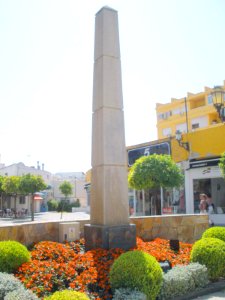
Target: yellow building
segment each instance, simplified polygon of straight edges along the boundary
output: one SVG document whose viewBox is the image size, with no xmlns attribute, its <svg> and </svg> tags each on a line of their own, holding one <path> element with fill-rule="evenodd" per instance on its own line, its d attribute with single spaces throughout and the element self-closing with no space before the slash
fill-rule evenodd
<svg viewBox="0 0 225 300">
<path fill-rule="evenodd" d="M 215 208 L 215 213 L 209 217 L 216 224 L 225 225 L 225 182 L 221 174 L 218 164 L 221 153 L 225 151 L 225 123 L 219 123 L 215 125 L 199 129 L 182 135 L 182 142 L 189 146 L 189 152 L 176 140 L 175 136 L 127 147 L 128 155 L 128 165 L 132 165 L 138 157 L 154 153 L 163 154 L 170 154 L 173 160 L 179 164 L 184 173 L 185 177 L 184 186 L 179 189 L 172 189 L 168 190 L 162 189 L 158 191 L 158 198 L 154 199 L 152 191 L 129 191 L 129 200 L 130 206 L 134 208 L 135 215 L 152 215 L 159 214 L 160 209 L 162 214 L 193 213 L 199 213 L 199 197 L 200 193 L 204 193 L 211 194 Z"/>
<path fill-rule="evenodd" d="M 220 117 L 218 112 L 215 107 L 215 91 L 219 89 L 224 92 L 225 88 L 225 82 L 222 87 L 214 88 L 205 87 L 204 91 L 196 94 L 187 93 L 187 97 L 180 99 L 172 99 L 171 103 L 163 104 L 157 104 L 156 108 L 157 114 L 157 128 L 159 140 L 166 137 L 170 140 L 171 150 L 171 155 L 174 161 L 181 164 L 185 175 L 185 185 L 186 213 L 199 213 L 199 193 L 206 193 L 211 194 L 215 208 L 215 213 L 210 217 L 215 224 L 225 224 L 224 214 L 225 212 L 225 182 L 221 174 L 218 164 L 221 155 L 225 150 L 225 119 Z M 224 107 L 224 94 L 220 93 L 221 106 Z M 176 132 L 182 133 L 180 134 L 181 141 L 176 140 Z"/>
<path fill-rule="evenodd" d="M 179 164 L 185 176 L 184 186 L 179 189 L 165 189 L 136 191 L 130 189 L 128 194 L 130 209 L 130 214 L 135 215 L 179 214 L 186 213 L 190 214 L 195 213 L 199 213 L 199 194 L 204 193 L 211 194 L 213 202 L 215 206 L 214 214 L 209 218 L 216 224 L 225 224 L 225 182 L 221 175 L 218 163 L 221 155 L 225 150 L 225 123 L 221 122 L 219 115 L 213 104 L 213 98 L 211 92 L 215 92 L 215 88 L 205 88 L 204 92 L 193 94 L 188 93 L 187 97 L 180 99 L 172 99 L 171 103 L 163 104 L 156 104 L 157 120 L 158 140 L 144 143 L 127 147 L 128 159 L 128 169 L 140 157 L 144 155 L 150 155 L 154 153 L 161 154 L 169 154 L 175 162 Z M 178 142 L 176 134 L 178 130 L 181 134 L 181 140 Z M 91 181 L 90 174 L 86 174 L 90 181 Z M 225 84 L 221 89 L 225 91 Z"/>
<path fill-rule="evenodd" d="M 199 128 L 204 128 L 216 124 L 220 122 L 218 114 L 213 104 L 213 98 L 211 94 L 214 88 L 205 87 L 204 91 L 196 94 L 188 93 L 186 97 L 180 99 L 176 99 L 172 98 L 170 103 L 162 104 L 158 103 L 156 104 L 157 122 L 157 131 L 159 139 L 171 136 L 174 136 L 176 131 L 178 130 L 182 133 L 193 131 Z M 225 81 L 224 84 L 221 88 L 225 91 Z"/>
</svg>

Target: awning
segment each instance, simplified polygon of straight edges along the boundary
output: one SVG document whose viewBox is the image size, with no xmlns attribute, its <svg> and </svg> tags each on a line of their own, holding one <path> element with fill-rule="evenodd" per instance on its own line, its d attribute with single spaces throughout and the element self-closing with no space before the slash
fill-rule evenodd
<svg viewBox="0 0 225 300">
<path fill-rule="evenodd" d="M 43 200 L 43 198 L 39 196 L 34 196 L 34 200 Z"/>
</svg>

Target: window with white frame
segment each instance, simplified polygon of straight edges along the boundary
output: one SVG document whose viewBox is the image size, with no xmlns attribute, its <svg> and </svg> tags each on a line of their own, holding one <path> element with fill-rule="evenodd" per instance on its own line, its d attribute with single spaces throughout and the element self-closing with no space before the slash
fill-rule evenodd
<svg viewBox="0 0 225 300">
<path fill-rule="evenodd" d="M 170 136 L 171 136 L 172 132 L 171 128 L 164 128 L 162 131 L 163 136 L 167 137 Z"/>
<path fill-rule="evenodd" d="M 187 131 L 187 124 L 185 123 L 180 123 L 182 124 L 177 124 L 176 127 L 176 131 L 180 131 L 182 133 L 186 133 Z"/>
<path fill-rule="evenodd" d="M 191 125 L 192 129 L 201 128 L 206 127 L 208 124 L 208 120 L 206 116 L 201 116 L 203 117 L 193 118 L 191 121 Z"/>
<path fill-rule="evenodd" d="M 171 115 L 172 117 L 172 111 L 166 111 L 168 112 L 160 113 L 158 115 L 158 119 L 166 119 L 170 117 Z"/>
<path fill-rule="evenodd" d="M 208 104 L 212 104 L 213 103 L 213 99 L 212 95 L 208 95 L 207 99 L 208 103 Z"/>
<path fill-rule="evenodd" d="M 173 115 L 177 115 L 178 114 L 179 115 L 183 115 L 185 112 L 185 107 L 183 106 L 178 108 L 173 110 L 172 113 Z"/>
</svg>

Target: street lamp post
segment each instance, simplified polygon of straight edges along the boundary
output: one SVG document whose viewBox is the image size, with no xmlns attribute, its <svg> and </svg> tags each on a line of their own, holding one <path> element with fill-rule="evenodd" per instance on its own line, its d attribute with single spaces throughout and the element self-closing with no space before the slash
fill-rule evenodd
<svg viewBox="0 0 225 300">
<path fill-rule="evenodd" d="M 215 86 L 212 91 L 211 93 L 213 104 L 217 111 L 220 119 L 223 123 L 225 120 L 225 112 L 224 101 L 225 93 L 224 89 L 220 86 Z"/>
</svg>

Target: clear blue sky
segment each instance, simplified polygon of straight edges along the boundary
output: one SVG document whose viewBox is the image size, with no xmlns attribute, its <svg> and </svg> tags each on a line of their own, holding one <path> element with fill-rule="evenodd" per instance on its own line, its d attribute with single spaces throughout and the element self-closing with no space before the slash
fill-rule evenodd
<svg viewBox="0 0 225 300">
<path fill-rule="evenodd" d="M 91 166 L 91 132 L 94 30 L 95 13 L 103 6 L 108 5 L 118 11 L 120 36 L 125 122 L 126 144 L 132 145 L 157 139 L 155 106 L 156 102 L 167 103 L 172 98 L 184 97 L 189 92 L 200 92 L 207 86 L 222 85 L 225 78 L 225 0 L 116 0 L 112 1 L 90 0 L 0 0 L 0 151 L 2 163 L 10 164 L 22 161 L 28 165 L 36 165 L 37 160 L 45 164 L 45 168 L 51 172 L 64 171 L 87 171 Z"/>
</svg>

